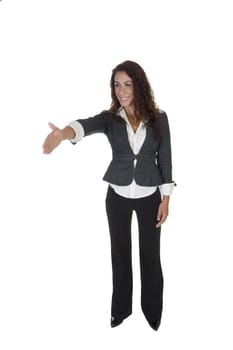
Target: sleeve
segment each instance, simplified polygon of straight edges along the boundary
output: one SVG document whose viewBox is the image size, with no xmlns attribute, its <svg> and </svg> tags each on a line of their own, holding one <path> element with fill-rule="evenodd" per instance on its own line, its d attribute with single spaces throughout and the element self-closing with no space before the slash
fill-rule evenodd
<svg viewBox="0 0 233 350">
<path fill-rule="evenodd" d="M 172 183 L 166 183 L 159 186 L 160 192 L 163 198 L 164 195 L 165 196 L 170 196 L 172 193 L 175 185 L 176 185 L 173 181 Z"/>
<path fill-rule="evenodd" d="M 160 120 L 160 140 L 159 147 L 157 155 L 157 163 L 163 179 L 163 183 L 166 184 L 170 184 L 175 182 L 173 181 L 172 180 L 172 165 L 171 148 L 170 133 L 169 124 L 167 116 L 165 112 L 164 111 L 161 115 Z"/>
<path fill-rule="evenodd" d="M 84 119 L 81 119 L 75 120 L 68 124 L 75 132 L 75 137 L 69 141 L 73 144 L 75 144 L 83 139 L 83 137 L 96 133 L 107 133 L 108 128 L 110 120 L 111 120 L 112 114 L 107 112 L 102 112 L 102 113 L 95 116 Z"/>
<path fill-rule="evenodd" d="M 80 123 L 82 127 L 84 132 L 84 136 L 88 136 L 93 134 L 96 133 L 103 133 L 107 134 L 108 127 L 112 116 L 110 113 L 107 113 L 103 112 L 103 113 L 96 115 L 96 116 L 85 119 L 79 119 L 76 121 Z"/>
<path fill-rule="evenodd" d="M 75 137 L 69 141 L 73 144 L 76 144 L 77 142 L 81 141 L 84 136 L 84 130 L 81 124 L 77 121 L 73 121 L 67 125 L 70 126 L 75 132 Z"/>
</svg>

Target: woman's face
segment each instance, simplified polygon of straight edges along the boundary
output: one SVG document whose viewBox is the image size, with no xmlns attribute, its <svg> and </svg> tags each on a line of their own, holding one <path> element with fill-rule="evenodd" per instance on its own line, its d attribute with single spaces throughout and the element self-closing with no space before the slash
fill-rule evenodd
<svg viewBox="0 0 233 350">
<path fill-rule="evenodd" d="M 133 83 L 131 78 L 123 71 L 117 71 L 114 77 L 114 88 L 115 94 L 121 106 L 127 109 L 127 107 L 132 107 L 133 103 Z"/>
</svg>

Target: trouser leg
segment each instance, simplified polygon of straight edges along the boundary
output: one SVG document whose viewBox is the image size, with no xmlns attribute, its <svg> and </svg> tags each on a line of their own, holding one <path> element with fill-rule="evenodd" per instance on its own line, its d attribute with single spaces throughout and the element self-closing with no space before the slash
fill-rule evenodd
<svg viewBox="0 0 233 350">
<path fill-rule="evenodd" d="M 113 317 L 120 320 L 125 318 L 132 313 L 132 269 L 131 246 L 131 232 L 132 210 L 130 207 L 130 200 L 122 197 L 117 194 L 109 187 L 106 199 L 106 208 L 109 226 L 111 242 L 111 251 L 112 265 L 113 283 L 112 306 L 111 311 Z"/>
<path fill-rule="evenodd" d="M 141 280 L 141 304 L 144 315 L 149 322 L 160 320 L 162 312 L 163 294 L 163 277 L 160 259 L 160 228 L 156 228 L 156 220 L 158 208 L 161 201 L 160 193 L 158 189 L 153 195 L 145 198 L 141 198 L 137 203 L 136 210 L 139 228 L 139 240 L 140 258 Z"/>
</svg>

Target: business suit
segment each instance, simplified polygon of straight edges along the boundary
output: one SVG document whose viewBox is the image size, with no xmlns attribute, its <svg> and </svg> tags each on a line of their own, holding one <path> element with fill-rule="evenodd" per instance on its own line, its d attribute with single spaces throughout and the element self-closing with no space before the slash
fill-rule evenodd
<svg viewBox="0 0 233 350">
<path fill-rule="evenodd" d="M 106 182 L 122 186 L 129 185 L 134 177 L 137 184 L 144 186 L 158 186 L 165 183 L 172 183 L 172 178 L 171 150 L 170 141 L 170 132 L 166 113 L 162 112 L 158 122 L 160 128 L 156 135 L 150 122 L 146 123 L 146 139 L 138 155 L 134 155 L 128 141 L 126 130 L 125 121 L 119 116 L 115 117 L 112 113 L 106 112 L 90 118 L 84 119 L 78 119 L 84 129 L 85 137 L 94 133 L 103 133 L 107 136 L 112 149 L 113 158 L 103 178 Z M 137 159 L 137 164 L 134 170 L 134 160 Z"/>
<path fill-rule="evenodd" d="M 132 313 L 132 290 L 133 286 L 131 252 L 131 223 L 133 210 L 137 216 L 139 227 L 140 263 L 141 277 L 141 305 L 146 318 L 149 322 L 160 321 L 162 312 L 163 296 L 163 277 L 160 259 L 160 228 L 156 228 L 156 218 L 161 199 L 159 189 L 148 197 L 136 199 L 125 198 L 115 193 L 113 189 L 109 187 L 106 198 L 106 208 L 109 225 L 111 244 L 112 267 L 113 275 L 112 314 L 117 320 L 123 320 Z M 103 178 L 108 183 L 126 187 L 134 179 L 140 186 L 157 186 L 172 182 L 172 170 L 169 126 L 166 114 L 162 112 L 159 121 L 159 133 L 156 133 L 149 121 L 146 125 L 146 138 L 138 154 L 133 153 L 128 141 L 124 120 L 107 112 L 91 118 L 77 120 L 83 127 L 85 136 L 100 132 L 105 133 L 112 148 L 113 158 Z M 134 167 L 135 158 L 137 160 L 136 167 Z"/>
</svg>

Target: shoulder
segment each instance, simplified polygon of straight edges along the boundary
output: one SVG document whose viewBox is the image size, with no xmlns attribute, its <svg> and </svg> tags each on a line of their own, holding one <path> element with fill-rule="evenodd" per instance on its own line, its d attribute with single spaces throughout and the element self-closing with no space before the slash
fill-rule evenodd
<svg viewBox="0 0 233 350">
<path fill-rule="evenodd" d="M 159 112 L 158 116 L 158 120 L 162 123 L 167 121 L 168 120 L 167 113 L 163 110 L 160 109 Z"/>
<path fill-rule="evenodd" d="M 159 115 L 158 117 L 158 121 L 160 132 L 160 136 L 163 137 L 165 136 L 166 137 L 170 135 L 170 130 L 168 117 L 166 112 L 162 110 L 161 110 Z"/>
<path fill-rule="evenodd" d="M 124 124 L 124 126 L 126 122 L 125 121 L 119 114 L 114 113 L 107 110 L 100 113 L 100 116 L 101 114 L 102 118 L 104 118 L 108 125 L 111 124 L 116 125 L 120 123 L 120 124 Z"/>
<path fill-rule="evenodd" d="M 99 132 L 107 133 L 113 117 L 112 113 L 107 112 L 104 111 L 91 117 L 83 119 L 78 119 L 77 121 L 83 126 L 85 133 L 85 135 L 88 135 Z"/>
<path fill-rule="evenodd" d="M 159 109 L 159 117 L 166 116 L 167 116 L 166 112 L 163 110 Z"/>
</svg>

